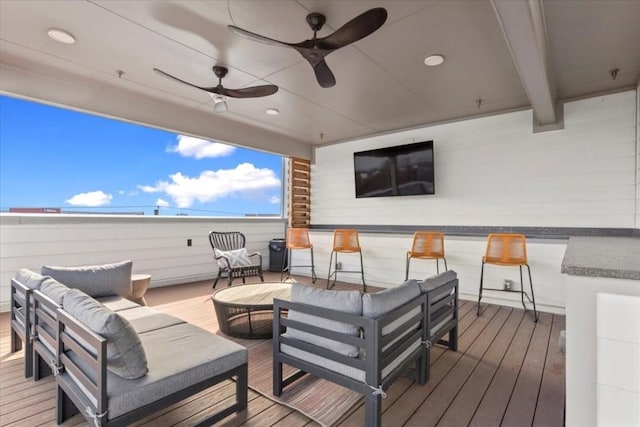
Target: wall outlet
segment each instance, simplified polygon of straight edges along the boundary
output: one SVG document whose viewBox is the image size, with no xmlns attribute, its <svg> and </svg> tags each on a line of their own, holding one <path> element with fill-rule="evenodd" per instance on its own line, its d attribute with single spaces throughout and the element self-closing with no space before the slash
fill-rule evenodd
<svg viewBox="0 0 640 427">
<path fill-rule="evenodd" d="M 342 264 L 341 262 L 337 262 L 336 265 L 336 270 L 341 270 L 342 268 Z"/>
<path fill-rule="evenodd" d="M 187 246 L 190 247 L 192 246 L 192 239 L 187 239 Z"/>
<path fill-rule="evenodd" d="M 512 286 L 513 282 L 511 280 L 507 279 L 505 279 L 503 283 L 503 288 L 505 291 L 509 291 L 512 290 Z"/>
</svg>

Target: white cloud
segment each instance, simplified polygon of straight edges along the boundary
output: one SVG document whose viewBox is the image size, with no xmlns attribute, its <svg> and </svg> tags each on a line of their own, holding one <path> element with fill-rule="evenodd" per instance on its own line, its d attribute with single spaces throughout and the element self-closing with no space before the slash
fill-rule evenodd
<svg viewBox="0 0 640 427">
<path fill-rule="evenodd" d="M 232 169 L 223 169 L 215 171 L 206 170 L 196 177 L 185 176 L 180 172 L 170 175 L 170 181 L 160 181 L 153 185 L 139 185 L 138 189 L 148 193 L 162 192 L 171 197 L 179 208 L 190 208 L 196 200 L 201 203 L 212 202 L 218 199 L 230 196 L 237 196 L 252 197 L 257 194 L 262 194 L 267 191 L 280 188 L 280 180 L 272 169 L 265 168 L 259 169 L 249 163 L 243 163 Z"/>
<path fill-rule="evenodd" d="M 81 193 L 73 196 L 65 202 L 71 205 L 78 206 L 83 206 L 92 207 L 103 206 L 108 205 L 113 198 L 111 194 L 107 194 L 102 191 L 92 191 L 94 192 Z"/>
<path fill-rule="evenodd" d="M 235 151 L 235 147 L 215 142 L 205 140 L 189 136 L 179 135 L 177 137 L 178 145 L 170 146 L 166 151 L 178 153 L 184 157 L 195 157 L 196 159 L 221 157 L 230 155 Z"/>
<path fill-rule="evenodd" d="M 276 196 L 272 196 L 269 201 L 272 204 L 279 204 L 280 202 L 280 197 Z"/>
<path fill-rule="evenodd" d="M 125 193 L 125 191 L 123 190 L 119 190 L 118 193 L 120 195 L 124 195 Z"/>
<path fill-rule="evenodd" d="M 168 207 L 170 206 L 169 202 L 166 201 L 162 199 L 158 198 L 156 202 L 156 205 L 160 207 Z"/>
</svg>

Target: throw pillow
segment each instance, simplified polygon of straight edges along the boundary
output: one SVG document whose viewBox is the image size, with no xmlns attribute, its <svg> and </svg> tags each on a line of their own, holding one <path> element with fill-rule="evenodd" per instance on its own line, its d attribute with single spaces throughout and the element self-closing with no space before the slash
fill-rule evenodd
<svg viewBox="0 0 640 427">
<path fill-rule="evenodd" d="M 15 276 L 15 280 L 29 288 L 34 289 L 40 289 L 41 284 L 47 277 L 37 273 L 25 268 L 20 268 L 17 272 Z"/>
<path fill-rule="evenodd" d="M 252 265 L 251 261 L 248 256 L 247 248 L 239 248 L 241 249 L 226 251 L 222 251 L 214 248 L 214 250 L 216 257 L 223 257 L 227 259 L 231 268 L 248 266 Z M 223 259 L 217 259 L 218 265 L 221 268 L 226 268 L 227 266 Z"/>
<path fill-rule="evenodd" d="M 362 312 L 362 297 L 360 291 L 337 291 L 312 288 L 299 284 L 292 284 L 291 295 L 291 301 L 316 306 L 323 307 L 342 312 L 360 316 Z M 356 357 L 360 354 L 358 347 L 288 327 L 287 332 L 288 336 L 337 352 L 350 357 Z M 359 327 L 334 320 L 302 313 L 291 309 L 288 313 L 288 319 L 308 324 L 325 329 L 354 336 L 359 336 Z"/>
<path fill-rule="evenodd" d="M 40 272 L 44 275 L 48 275 L 69 287 L 78 289 L 93 297 L 98 297 L 114 295 L 127 296 L 131 294 L 132 288 L 131 282 L 132 266 L 132 261 L 123 261 L 123 262 L 100 265 L 72 267 L 50 266 L 43 266 Z"/>
<path fill-rule="evenodd" d="M 107 339 L 107 369 L 117 375 L 126 379 L 136 379 L 146 375 L 148 371 L 146 355 L 138 334 L 129 322 L 116 313 L 108 309 L 94 299 L 77 289 L 70 289 L 63 299 L 63 309 L 93 331 Z"/>
</svg>

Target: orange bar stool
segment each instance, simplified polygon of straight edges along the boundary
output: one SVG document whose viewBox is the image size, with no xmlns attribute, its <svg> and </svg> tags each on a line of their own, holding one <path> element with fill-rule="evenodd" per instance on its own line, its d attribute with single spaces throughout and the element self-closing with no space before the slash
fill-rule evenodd
<svg viewBox="0 0 640 427">
<path fill-rule="evenodd" d="M 330 258 L 329 274 L 327 280 L 327 289 L 330 289 L 330 277 L 335 276 L 331 287 L 334 285 L 337 279 L 338 267 L 338 253 L 359 253 L 361 268 L 360 270 L 348 271 L 340 270 L 341 273 L 355 273 L 360 272 L 361 274 L 363 286 L 363 292 L 366 292 L 366 285 L 364 277 L 362 253 L 359 241 L 358 231 L 354 229 L 335 229 L 333 237 L 333 246 Z M 331 272 L 332 264 L 333 264 L 334 269 L 333 273 Z M 335 252 L 335 261 L 332 260 Z"/>
<path fill-rule="evenodd" d="M 414 233 L 411 250 L 407 252 L 406 263 L 406 271 L 405 280 L 408 280 L 409 274 L 410 262 L 412 258 L 421 259 L 436 259 L 436 264 L 437 274 L 439 274 L 439 260 L 442 259 L 444 261 L 445 271 L 448 269 L 444 251 L 444 234 L 441 232 L 419 231 Z"/>
<path fill-rule="evenodd" d="M 317 278 L 315 272 L 313 250 L 313 245 L 311 244 L 307 228 L 288 228 L 286 235 L 286 244 L 287 256 L 283 257 L 281 272 L 281 280 L 282 282 L 285 269 L 285 262 L 288 258 L 288 266 L 286 267 L 287 275 L 286 279 L 290 278 L 292 266 L 292 250 L 310 250 L 311 256 L 311 265 L 298 265 L 294 267 L 311 267 L 312 283 L 315 283 Z"/>
<path fill-rule="evenodd" d="M 537 322 L 539 316 L 536 307 L 530 268 L 527 261 L 526 242 L 526 237 L 522 234 L 501 234 L 491 233 L 488 237 L 485 255 L 483 256 L 478 300 L 477 315 L 480 315 L 480 302 L 482 297 L 483 289 L 487 290 L 511 292 L 519 292 L 521 295 L 522 304 L 526 312 L 525 297 L 533 305 L 534 321 Z M 520 290 L 513 290 L 493 288 L 483 288 L 483 276 L 485 264 L 489 264 L 501 266 L 517 266 L 520 270 Z M 531 298 L 524 289 L 522 267 L 527 267 L 529 277 Z"/>
</svg>

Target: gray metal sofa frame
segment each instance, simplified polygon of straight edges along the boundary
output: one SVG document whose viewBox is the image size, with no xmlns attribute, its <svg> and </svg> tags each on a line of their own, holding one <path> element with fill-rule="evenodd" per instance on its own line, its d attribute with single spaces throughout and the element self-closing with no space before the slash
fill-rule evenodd
<svg viewBox="0 0 640 427">
<path fill-rule="evenodd" d="M 31 337 L 31 328 L 33 317 L 32 289 L 25 286 L 14 279 L 11 279 L 11 293 L 10 298 L 11 310 L 10 315 L 11 319 L 10 348 L 11 353 L 18 351 L 24 346 L 24 354 L 25 360 L 24 373 L 25 377 L 31 377 L 33 374 L 33 349 Z"/>
<path fill-rule="evenodd" d="M 57 348 L 57 319 L 56 314 L 60 306 L 39 291 L 32 292 L 33 308 L 33 330 L 34 332 L 32 341 L 33 349 L 33 378 L 36 381 L 52 373 L 52 369 L 57 369 L 57 356 L 55 352 Z"/>
<path fill-rule="evenodd" d="M 458 289 L 459 283 L 457 278 L 443 283 L 437 283 L 433 286 L 427 282 L 422 282 L 421 287 L 428 297 L 428 314 L 429 346 L 436 344 L 446 345 L 451 351 L 457 351 L 458 343 Z M 427 381 L 430 376 L 430 350 L 427 353 Z M 443 338 L 447 335 L 447 340 Z M 450 273 L 442 273 L 445 275 Z"/>
<path fill-rule="evenodd" d="M 284 388 L 308 373 L 328 380 L 355 391 L 363 395 L 365 399 L 365 425 L 369 427 L 381 426 L 381 397 L 391 384 L 413 366 L 416 381 L 423 386 L 427 380 L 427 352 L 425 344 L 427 339 L 427 296 L 422 294 L 387 314 L 375 319 L 350 314 L 321 307 L 274 299 L 273 344 L 273 394 L 280 396 Z M 299 340 L 281 335 L 281 327 L 289 327 L 332 340 L 358 347 L 361 351 L 361 357 L 351 357 Z M 362 333 L 359 337 L 345 334 L 304 323 L 290 320 L 282 314 L 291 309 L 304 313 L 334 320 L 360 328 Z M 365 380 L 361 381 L 335 371 L 325 364 L 316 364 L 281 352 L 281 344 L 322 357 L 336 364 L 341 364 L 363 372 Z M 405 319 L 394 331 L 383 336 L 382 329 L 414 310 L 415 314 Z M 300 370 L 283 379 L 283 363 Z M 418 339 L 422 343 L 398 362 L 398 358 L 414 344 Z M 383 377 L 383 370 L 388 367 L 392 370 Z M 420 308 L 419 312 L 415 312 L 416 307 Z M 387 345 L 397 340 L 393 345 Z"/>
<path fill-rule="evenodd" d="M 107 386 L 107 340 L 85 327 L 62 309 L 57 312 L 58 324 L 58 332 L 57 350 L 60 369 L 56 376 L 57 389 L 56 400 L 57 423 L 60 424 L 73 415 L 81 408 L 93 421 L 96 426 L 125 426 L 143 418 L 227 379 L 235 379 L 236 387 L 234 403 L 197 424 L 197 426 L 209 426 L 234 413 L 246 409 L 248 400 L 248 367 L 247 362 L 213 377 L 207 377 L 196 383 L 167 396 L 111 419 L 107 418 L 108 401 Z"/>
</svg>

